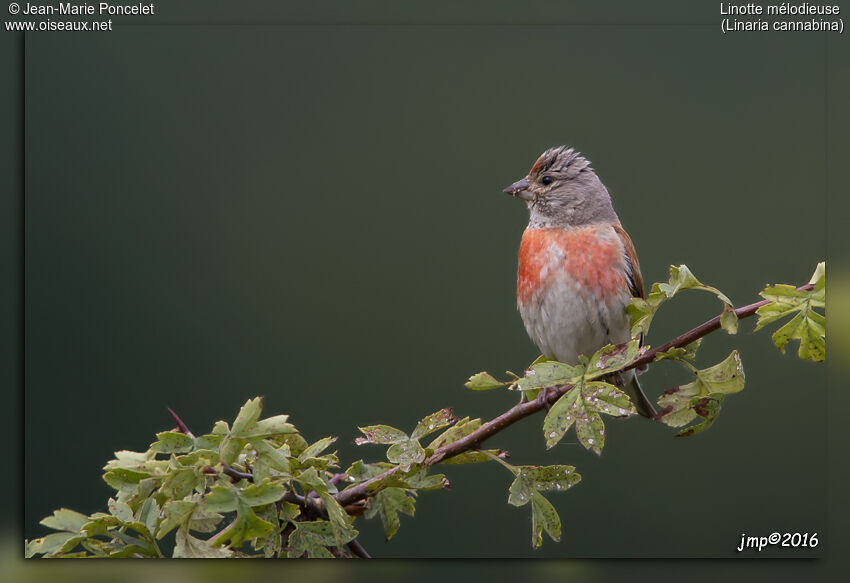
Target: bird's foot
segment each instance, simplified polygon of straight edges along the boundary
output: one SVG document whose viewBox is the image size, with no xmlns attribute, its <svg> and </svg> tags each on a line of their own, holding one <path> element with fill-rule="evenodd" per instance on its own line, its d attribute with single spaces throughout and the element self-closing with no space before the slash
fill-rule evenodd
<svg viewBox="0 0 850 583">
<path fill-rule="evenodd" d="M 546 387 L 540 390 L 535 400 L 541 408 L 545 408 L 547 412 L 550 410 L 549 397 L 553 392 L 557 392 L 557 387 Z"/>
</svg>

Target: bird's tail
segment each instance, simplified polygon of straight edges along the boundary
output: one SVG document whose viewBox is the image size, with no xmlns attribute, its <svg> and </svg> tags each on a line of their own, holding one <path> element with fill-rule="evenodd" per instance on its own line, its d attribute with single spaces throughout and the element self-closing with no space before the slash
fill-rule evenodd
<svg viewBox="0 0 850 583">
<path fill-rule="evenodd" d="M 624 390 L 628 395 L 635 406 L 638 413 L 643 417 L 652 418 L 655 416 L 656 412 L 652 404 L 643 392 L 640 385 L 636 373 L 629 382 L 626 383 Z"/>
</svg>

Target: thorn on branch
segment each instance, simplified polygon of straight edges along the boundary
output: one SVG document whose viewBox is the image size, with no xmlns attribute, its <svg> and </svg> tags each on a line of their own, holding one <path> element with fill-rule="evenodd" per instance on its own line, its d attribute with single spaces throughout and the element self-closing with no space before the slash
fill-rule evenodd
<svg viewBox="0 0 850 583">
<path fill-rule="evenodd" d="M 190 436 L 194 437 L 192 433 L 189 429 L 187 425 L 182 420 L 171 408 L 166 408 L 176 423 L 177 427 L 180 432 Z"/>
<path fill-rule="evenodd" d="M 368 559 L 372 558 L 363 546 L 355 539 L 346 544 L 347 546 L 352 553 L 356 556 L 360 558 Z"/>
</svg>

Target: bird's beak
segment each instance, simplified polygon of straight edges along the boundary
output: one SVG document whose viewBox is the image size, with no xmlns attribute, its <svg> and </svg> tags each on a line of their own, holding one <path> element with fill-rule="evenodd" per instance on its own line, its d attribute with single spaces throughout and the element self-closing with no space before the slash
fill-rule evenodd
<svg viewBox="0 0 850 583">
<path fill-rule="evenodd" d="M 529 186 L 530 186 L 526 178 L 523 178 L 503 190 L 503 192 L 515 197 L 520 198 L 526 201 L 531 201 L 533 197 L 532 193 L 528 191 Z"/>
</svg>

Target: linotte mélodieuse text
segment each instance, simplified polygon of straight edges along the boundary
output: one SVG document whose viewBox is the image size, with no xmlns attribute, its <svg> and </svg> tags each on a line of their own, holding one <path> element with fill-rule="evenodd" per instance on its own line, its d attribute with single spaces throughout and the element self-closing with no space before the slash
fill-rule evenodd
<svg viewBox="0 0 850 583">
<path fill-rule="evenodd" d="M 24 4 L 21 9 L 21 14 L 28 15 L 111 15 L 115 16 L 128 15 L 155 15 L 155 7 L 153 3 L 145 4 L 113 4 L 105 2 L 85 4 L 76 4 L 69 2 L 59 3 L 55 5 Z"/>
<path fill-rule="evenodd" d="M 732 16 L 753 16 L 782 17 L 771 22 L 760 19 L 748 19 L 724 18 L 722 22 L 723 33 L 735 31 L 830 31 L 843 32 L 843 20 L 839 17 L 841 8 L 837 5 L 789 2 L 764 6 L 756 3 L 741 4 L 730 2 L 723 2 L 720 6 L 720 14 L 725 17 Z"/>
</svg>

